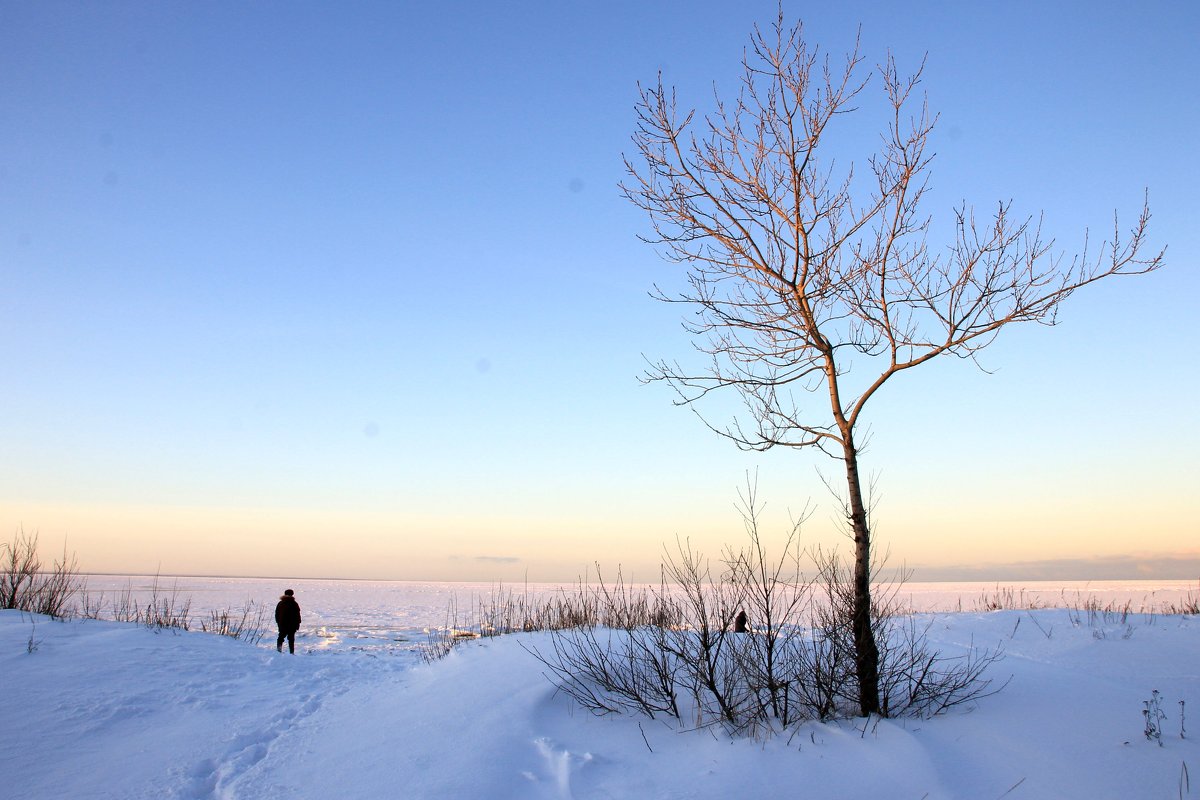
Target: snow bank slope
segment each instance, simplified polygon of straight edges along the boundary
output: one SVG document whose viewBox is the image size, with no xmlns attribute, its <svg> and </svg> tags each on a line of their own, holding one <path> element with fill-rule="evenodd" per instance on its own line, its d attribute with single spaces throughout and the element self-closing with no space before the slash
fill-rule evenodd
<svg viewBox="0 0 1200 800">
<path fill-rule="evenodd" d="M 789 740 L 731 741 L 717 731 L 681 732 L 658 721 L 594 717 L 573 707 L 544 680 L 539 664 L 512 638 L 468 644 L 437 665 L 353 653 L 286 655 L 209 635 L 160 633 L 112 623 L 52 621 L 0 611 L 0 674 L 8 694 L 0 733 L 0 798 L 313 798 L 748 798 L 772 796 L 989 800 L 993 798 L 1178 798 L 1185 766 L 1196 784 L 1181 795 L 1200 799 L 1200 622 L 1185 617 L 1131 618 L 1132 627 L 1075 620 L 1066 611 L 940 615 L 930 638 L 953 653 L 971 641 L 1003 646 L 1008 655 L 992 674 L 1012 683 L 974 711 L 928 720 L 895 720 L 807 726 Z M 1167 718 L 1162 748 L 1143 739 L 1142 703 L 1160 689 Z M 1193 709 L 1195 738 L 1179 738 L 1179 699 Z"/>
</svg>

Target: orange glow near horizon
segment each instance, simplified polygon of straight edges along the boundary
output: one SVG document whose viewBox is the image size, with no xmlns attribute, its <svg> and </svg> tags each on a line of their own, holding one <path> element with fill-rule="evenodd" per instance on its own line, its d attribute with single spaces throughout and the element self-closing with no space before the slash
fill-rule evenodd
<svg viewBox="0 0 1200 800">
<path fill-rule="evenodd" d="M 75 552 L 83 572 L 134 574 L 183 574 L 432 580 L 571 581 L 593 572 L 596 563 L 613 575 L 618 567 L 642 581 L 656 581 L 664 547 L 674 547 L 677 534 L 715 561 L 726 545 L 740 546 L 743 535 L 732 509 L 722 519 L 676 523 L 660 517 L 633 526 L 619 517 L 480 518 L 465 516 L 422 517 L 395 513 L 341 513 L 304 510 L 93 507 L 60 508 L 0 505 L 0 512 L 10 519 L 43 521 L 39 526 L 18 523 L 28 533 L 38 533 L 43 553 Z M 961 519 L 949 511 L 943 518 L 923 517 L 921 524 L 880 524 L 876 544 L 891 552 L 891 565 L 934 570 L 941 574 L 959 567 L 976 576 L 990 566 L 1063 560 L 1189 561 L 1200 557 L 1190 525 L 1155 520 L 1152 541 L 1129 533 L 1147 522 L 1141 515 L 1100 508 L 1091 513 L 1035 507 L 990 515 L 989 524 L 957 531 Z M 846 547 L 845 537 L 814 519 L 804 525 L 803 544 Z M 771 530 L 785 530 L 779 519 L 763 521 L 764 537 L 771 543 Z"/>
</svg>

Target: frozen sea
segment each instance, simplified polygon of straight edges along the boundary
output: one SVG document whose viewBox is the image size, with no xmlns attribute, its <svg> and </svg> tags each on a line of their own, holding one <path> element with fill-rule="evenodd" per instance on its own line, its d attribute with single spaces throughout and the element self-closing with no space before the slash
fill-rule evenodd
<svg viewBox="0 0 1200 800">
<path fill-rule="evenodd" d="M 86 575 L 86 591 L 90 604 L 100 604 L 103 618 L 119 599 L 126 595 L 143 608 L 156 597 L 179 608 L 186 602 L 195 628 L 213 612 L 250 610 L 255 617 L 261 609 L 263 627 L 274 637 L 273 608 L 285 588 L 293 589 L 303 612 L 303 625 L 297 637 L 297 649 L 410 654 L 428 640 L 429 632 L 449 628 L 467 630 L 479 628 L 478 609 L 500 598 L 519 597 L 533 603 L 577 590 L 578 584 L 536 583 L 441 582 L 124 575 Z M 1089 601 L 1120 606 L 1128 603 L 1132 611 L 1151 612 L 1198 596 L 1198 582 L 1181 580 L 1141 581 L 1106 581 L 950 582 L 908 582 L 898 592 L 902 606 L 915 612 L 988 610 L 987 600 L 1000 596 L 1009 608 L 1040 607 L 1079 608 Z"/>
</svg>

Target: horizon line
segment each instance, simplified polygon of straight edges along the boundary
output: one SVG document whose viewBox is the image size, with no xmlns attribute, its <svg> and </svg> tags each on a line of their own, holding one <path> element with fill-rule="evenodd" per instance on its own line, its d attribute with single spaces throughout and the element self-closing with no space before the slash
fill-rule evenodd
<svg viewBox="0 0 1200 800">
<path fill-rule="evenodd" d="M 220 579 L 279 581 L 322 581 L 424 583 L 482 583 L 518 585 L 523 584 L 551 584 L 560 585 L 577 584 L 581 582 L 578 577 L 569 581 L 555 580 L 528 580 L 507 581 L 502 579 L 465 579 L 350 577 L 334 577 L 251 575 L 228 574 L 140 572 L 81 571 L 75 574 L 81 577 L 98 577 Z M 1200 582 L 1200 575 L 1184 577 L 1142 576 L 1133 577 L 1094 576 L 1080 577 L 1050 577 L 1044 576 L 1010 577 L 1000 576 L 988 578 L 975 577 L 914 579 L 895 580 L 898 588 L 908 584 L 943 584 L 968 583 L 991 584 L 1038 583 L 1087 583 L 1100 581 L 1123 582 Z M 659 581 L 636 581 L 628 585 L 654 585 Z M 933 568 L 936 573 L 944 573 L 948 568 Z M 880 583 L 889 581 L 885 577 Z M 968 568 L 965 572 L 974 571 Z"/>
</svg>

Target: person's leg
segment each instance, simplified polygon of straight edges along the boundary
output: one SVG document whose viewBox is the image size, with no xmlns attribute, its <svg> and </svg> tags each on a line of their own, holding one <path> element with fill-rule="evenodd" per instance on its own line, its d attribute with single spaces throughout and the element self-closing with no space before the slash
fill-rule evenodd
<svg viewBox="0 0 1200 800">
<path fill-rule="evenodd" d="M 286 634 L 281 630 L 279 633 L 277 641 L 277 651 L 282 652 L 282 647 Z"/>
<path fill-rule="evenodd" d="M 289 652 L 294 655 L 295 649 L 295 631 L 292 631 L 287 634 L 287 638 L 289 647 Z"/>
</svg>

